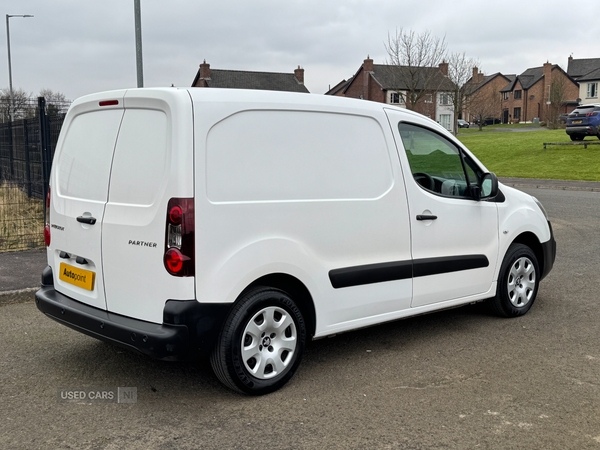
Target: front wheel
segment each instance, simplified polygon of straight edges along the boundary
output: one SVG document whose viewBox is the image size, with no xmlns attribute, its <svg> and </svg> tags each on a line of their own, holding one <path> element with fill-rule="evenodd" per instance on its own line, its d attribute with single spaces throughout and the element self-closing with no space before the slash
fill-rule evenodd
<svg viewBox="0 0 600 450">
<path fill-rule="evenodd" d="M 266 287 L 256 287 L 245 294 L 233 309 L 226 321 L 217 343 L 211 355 L 211 365 L 218 378 L 228 387 L 239 392 L 252 395 L 260 395 L 272 392 L 280 388 L 292 377 L 300 362 L 306 339 L 306 327 L 301 311 L 287 293 L 277 289 Z"/>
<path fill-rule="evenodd" d="M 540 271 L 538 262 L 536 257 L 532 250 L 526 245 L 515 243 L 510 246 L 506 254 L 502 264 L 498 281 L 497 295 L 489 301 L 494 312 L 499 315 L 505 317 L 516 317 L 526 314 L 534 303 L 538 291 Z"/>
<path fill-rule="evenodd" d="M 571 140 L 574 141 L 582 141 L 584 138 L 584 136 L 582 135 L 570 135 Z"/>
</svg>

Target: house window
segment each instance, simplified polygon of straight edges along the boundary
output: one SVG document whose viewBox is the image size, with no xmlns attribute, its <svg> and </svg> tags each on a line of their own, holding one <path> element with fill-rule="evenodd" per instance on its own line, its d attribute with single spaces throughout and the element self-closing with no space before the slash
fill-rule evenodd
<svg viewBox="0 0 600 450">
<path fill-rule="evenodd" d="M 446 129 L 452 132 L 451 115 L 449 114 L 442 114 L 438 117 L 440 117 L 439 123 Z"/>
<path fill-rule="evenodd" d="M 522 97 L 522 91 L 520 90 L 515 90 L 514 93 L 514 99 L 521 99 Z"/>
<path fill-rule="evenodd" d="M 391 93 L 390 96 L 390 103 L 393 104 L 404 104 L 404 98 L 402 94 L 398 93 Z"/>
<path fill-rule="evenodd" d="M 443 93 L 441 94 L 440 95 L 440 104 L 443 105 L 450 105 L 450 97 L 447 93 Z"/>
<path fill-rule="evenodd" d="M 433 94 L 426 94 L 424 98 L 424 102 L 427 103 L 431 103 L 433 102 L 432 95 Z"/>
<path fill-rule="evenodd" d="M 503 92 L 502 95 L 502 100 L 508 100 L 509 96 L 509 92 Z"/>
<path fill-rule="evenodd" d="M 598 96 L 598 83 L 588 83 L 587 86 L 587 98 L 597 98 Z"/>
<path fill-rule="evenodd" d="M 519 107 L 515 107 L 513 113 L 513 120 L 520 120 L 521 116 L 521 108 Z"/>
</svg>

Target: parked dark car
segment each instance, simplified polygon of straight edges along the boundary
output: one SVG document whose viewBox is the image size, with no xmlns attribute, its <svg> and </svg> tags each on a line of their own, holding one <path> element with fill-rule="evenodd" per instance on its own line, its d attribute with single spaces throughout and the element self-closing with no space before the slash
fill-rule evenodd
<svg viewBox="0 0 600 450">
<path fill-rule="evenodd" d="M 600 140 L 600 104 L 579 105 L 575 110 L 568 115 L 566 125 L 566 132 L 570 137 L 572 141 L 578 141 L 583 140 L 585 136 L 597 136 Z"/>
<path fill-rule="evenodd" d="M 470 123 L 464 120 L 460 119 L 458 119 L 457 122 L 458 128 L 468 128 L 470 127 Z"/>
</svg>

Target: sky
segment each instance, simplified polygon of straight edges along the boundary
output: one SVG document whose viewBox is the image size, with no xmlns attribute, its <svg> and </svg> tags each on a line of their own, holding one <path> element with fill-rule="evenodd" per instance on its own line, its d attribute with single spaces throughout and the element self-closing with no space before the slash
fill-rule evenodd
<svg viewBox="0 0 600 450">
<path fill-rule="evenodd" d="M 531 0 L 514 4 L 503 2 L 461 0 L 277 0 L 226 0 L 207 2 L 199 0 L 141 0 L 142 36 L 144 83 L 146 87 L 171 86 L 189 87 L 204 59 L 214 69 L 243 70 L 292 73 L 299 65 L 305 70 L 305 84 L 311 93 L 322 94 L 342 80 L 352 76 L 368 55 L 378 64 L 386 63 L 385 43 L 389 34 L 401 29 L 429 33 L 445 39 L 450 53 L 464 53 L 480 62 L 480 69 L 486 74 L 518 74 L 531 67 L 539 67 L 547 61 L 567 69 L 568 58 L 600 58 L 600 46 L 595 43 L 600 35 L 600 20 L 586 20 L 583 8 L 575 8 L 563 0 Z M 36 97 L 42 88 L 60 92 L 71 100 L 90 93 L 137 86 L 135 47 L 134 0 L 0 0 L 4 31 L 0 48 L 0 89 L 9 86 L 5 14 L 16 15 L 32 14 L 33 18 L 10 17 L 10 35 L 13 89 L 22 89 Z"/>
</svg>

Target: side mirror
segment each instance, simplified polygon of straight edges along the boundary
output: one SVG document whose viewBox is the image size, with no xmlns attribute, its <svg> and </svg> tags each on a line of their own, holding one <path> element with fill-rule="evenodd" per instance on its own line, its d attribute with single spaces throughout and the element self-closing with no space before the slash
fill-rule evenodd
<svg viewBox="0 0 600 450">
<path fill-rule="evenodd" d="M 493 173 L 485 173 L 482 178 L 481 182 L 481 186 L 480 199 L 491 199 L 495 198 L 498 194 L 499 190 L 498 189 L 498 181 L 497 176 Z"/>
</svg>

